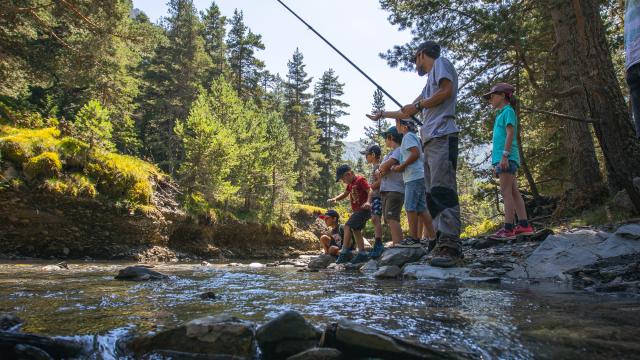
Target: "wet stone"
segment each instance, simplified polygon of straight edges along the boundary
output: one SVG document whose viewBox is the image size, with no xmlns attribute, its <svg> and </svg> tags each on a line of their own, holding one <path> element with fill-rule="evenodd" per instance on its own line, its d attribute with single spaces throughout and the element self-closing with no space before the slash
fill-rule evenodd
<svg viewBox="0 0 640 360">
<path fill-rule="evenodd" d="M 338 349 L 330 348 L 313 348 L 300 353 L 289 357 L 285 360 L 338 360 L 342 359 L 342 353 Z"/>
<path fill-rule="evenodd" d="M 374 277 L 379 279 L 390 278 L 397 278 L 402 272 L 402 271 L 398 266 L 392 265 L 390 266 L 384 266 L 380 267 L 380 269 L 374 273 Z"/>
<path fill-rule="evenodd" d="M 156 280 L 160 280 L 168 278 L 168 276 L 164 274 L 152 270 L 147 266 L 137 265 L 139 266 L 132 266 L 119 270 L 119 274 L 115 276 L 115 280 L 139 281 Z"/>
<path fill-rule="evenodd" d="M 257 340 L 265 360 L 278 359 L 283 359 L 317 346 L 321 333 L 301 315 L 294 311 L 286 311 L 258 328 L 256 335 Z"/>
</svg>

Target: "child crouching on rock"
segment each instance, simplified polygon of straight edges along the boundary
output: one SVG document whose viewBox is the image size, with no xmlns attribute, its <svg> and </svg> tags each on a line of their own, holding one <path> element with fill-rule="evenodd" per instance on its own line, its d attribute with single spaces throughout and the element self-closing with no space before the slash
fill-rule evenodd
<svg viewBox="0 0 640 360">
<path fill-rule="evenodd" d="M 351 250 L 352 242 L 352 233 L 355 238 L 358 249 L 358 253 L 351 261 L 353 264 L 368 261 L 368 256 L 364 250 L 364 240 L 362 236 L 362 231 L 371 215 L 371 206 L 368 200 L 370 189 L 369 183 L 364 177 L 355 175 L 348 164 L 343 164 L 338 167 L 336 171 L 336 182 L 341 181 L 346 184 L 346 188 L 344 192 L 336 197 L 328 199 L 328 204 L 334 204 L 338 201 L 350 197 L 351 206 L 353 212 L 347 221 L 344 226 L 344 242 L 336 263 L 345 263 L 349 261 L 352 256 Z"/>
<path fill-rule="evenodd" d="M 517 140 L 518 122 L 515 111 L 512 106 L 516 102 L 513 93 L 515 89 L 511 85 L 504 83 L 499 83 L 483 96 L 494 108 L 498 110 L 493 129 L 492 163 L 496 175 L 499 179 L 501 193 L 503 197 L 505 218 L 504 227 L 491 237 L 501 239 L 513 239 L 517 234 L 531 235 L 534 231 L 528 221 L 524 201 L 518 187 L 516 173 L 520 163 Z M 514 228 L 514 217 L 517 213 L 518 223 Z"/>
<path fill-rule="evenodd" d="M 325 254 L 335 256 L 337 257 L 340 250 L 342 248 L 344 236 L 344 226 L 340 224 L 338 212 L 329 208 L 324 214 L 319 216 L 330 230 L 328 234 L 321 235 L 320 240 Z M 353 245 L 351 247 L 353 250 Z"/>
</svg>

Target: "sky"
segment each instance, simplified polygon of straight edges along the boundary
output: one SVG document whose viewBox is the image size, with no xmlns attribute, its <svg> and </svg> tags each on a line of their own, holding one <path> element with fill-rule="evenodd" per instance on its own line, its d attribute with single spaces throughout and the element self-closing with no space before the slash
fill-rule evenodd
<svg viewBox="0 0 640 360">
<path fill-rule="evenodd" d="M 287 63 L 297 46 L 303 54 L 307 73 L 314 78 L 314 82 L 320 78 L 323 72 L 331 68 L 335 70 L 341 82 L 345 84 L 342 100 L 351 105 L 346 111 L 351 114 L 338 120 L 351 128 L 345 141 L 355 141 L 364 137 L 364 126 L 374 124 L 364 116 L 371 111 L 375 86 L 371 83 L 275 0 L 215 0 L 223 14 L 230 18 L 236 8 L 243 11 L 245 24 L 255 33 L 260 34 L 266 49 L 257 52 L 256 56 L 265 62 L 267 69 L 273 73 L 279 73 L 284 78 L 287 72 Z M 287 5 L 340 50 L 402 104 L 411 103 L 421 91 L 423 82 L 415 72 L 405 72 L 389 67 L 378 54 L 410 40 L 412 35 L 407 31 L 401 32 L 387 20 L 388 14 L 381 9 L 377 0 L 283 0 Z M 143 11 L 155 22 L 167 14 L 167 8 L 163 0 L 133 0 L 134 7 Z M 195 5 L 201 12 L 210 6 L 212 0 L 194 0 Z M 390 99 L 385 98 L 387 109 L 392 110 L 397 108 Z"/>
</svg>

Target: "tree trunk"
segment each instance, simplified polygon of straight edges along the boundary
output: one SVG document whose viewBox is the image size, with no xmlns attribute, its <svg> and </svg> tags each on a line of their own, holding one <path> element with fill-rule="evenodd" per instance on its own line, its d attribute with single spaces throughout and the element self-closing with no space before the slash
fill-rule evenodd
<svg viewBox="0 0 640 360">
<path fill-rule="evenodd" d="M 567 87 L 580 89 L 576 94 L 565 99 L 567 109 L 584 111 L 583 117 L 598 119 L 594 126 L 595 133 L 604 155 L 610 186 L 614 189 L 622 188 L 626 189 L 637 211 L 640 212 L 640 195 L 633 185 L 632 179 L 640 174 L 640 144 L 635 140 L 633 129 L 620 87 L 615 74 L 600 16 L 598 0 L 549 0 L 550 4 L 549 8 L 555 31 L 559 72 L 562 81 Z M 580 141 L 574 132 L 570 137 L 572 142 Z"/>
</svg>

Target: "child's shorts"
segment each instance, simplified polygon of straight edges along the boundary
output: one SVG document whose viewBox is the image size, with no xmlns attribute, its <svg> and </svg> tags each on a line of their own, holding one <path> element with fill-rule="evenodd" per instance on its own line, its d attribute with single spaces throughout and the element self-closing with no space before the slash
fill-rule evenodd
<svg viewBox="0 0 640 360">
<path fill-rule="evenodd" d="M 371 212 L 368 210 L 359 210 L 359 211 L 352 213 L 346 223 L 352 230 L 361 230 L 365 227 L 367 220 L 369 220 L 371 216 Z"/>
<path fill-rule="evenodd" d="M 383 209 L 384 219 L 386 223 L 390 220 L 400 221 L 400 216 L 404 201 L 404 193 L 396 192 L 382 192 L 383 205 Z"/>
<path fill-rule="evenodd" d="M 503 173 L 516 174 L 517 171 L 519 166 L 518 165 L 515 161 L 509 160 L 507 169 L 503 170 L 500 166 L 500 164 L 494 164 L 496 175 Z"/>
<path fill-rule="evenodd" d="M 405 183 L 405 191 L 404 204 L 406 212 L 415 212 L 419 213 L 423 212 L 427 209 L 426 204 L 426 191 L 424 178 L 411 181 Z"/>
<path fill-rule="evenodd" d="M 379 197 L 373 197 L 371 203 L 371 211 L 372 215 L 381 216 L 382 214 L 382 210 L 383 206 L 382 203 L 382 199 Z"/>
</svg>

